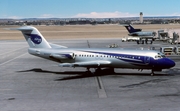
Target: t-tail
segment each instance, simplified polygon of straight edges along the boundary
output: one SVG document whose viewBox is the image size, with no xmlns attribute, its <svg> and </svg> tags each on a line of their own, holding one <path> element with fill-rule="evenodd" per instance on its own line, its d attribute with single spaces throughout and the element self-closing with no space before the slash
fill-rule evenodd
<svg viewBox="0 0 180 111">
<path fill-rule="evenodd" d="M 130 24 L 128 25 L 124 25 L 124 27 L 129 31 L 127 32 L 132 33 L 142 31 L 142 29 L 134 29 L 134 27 Z"/>
<path fill-rule="evenodd" d="M 49 44 L 38 30 L 34 27 L 29 26 L 26 26 L 18 28 L 13 28 L 9 30 L 17 30 L 21 31 L 24 36 L 30 47 L 31 48 L 51 48 L 50 44 Z"/>
</svg>

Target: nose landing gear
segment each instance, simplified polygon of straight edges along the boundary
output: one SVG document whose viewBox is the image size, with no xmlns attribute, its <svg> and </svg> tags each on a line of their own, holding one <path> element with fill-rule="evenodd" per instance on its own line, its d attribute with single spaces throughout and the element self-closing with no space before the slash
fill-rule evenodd
<svg viewBox="0 0 180 111">
<path fill-rule="evenodd" d="M 150 75 L 153 76 L 154 76 L 154 70 L 152 68 Z"/>
<path fill-rule="evenodd" d="M 162 72 L 161 71 L 163 70 L 161 69 L 155 69 L 155 68 L 151 70 L 151 76 L 154 76 L 155 75 L 154 71 Z"/>
</svg>

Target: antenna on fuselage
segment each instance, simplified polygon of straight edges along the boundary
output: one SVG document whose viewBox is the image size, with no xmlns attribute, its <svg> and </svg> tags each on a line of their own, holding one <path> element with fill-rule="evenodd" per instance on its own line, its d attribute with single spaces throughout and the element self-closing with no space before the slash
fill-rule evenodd
<svg viewBox="0 0 180 111">
<path fill-rule="evenodd" d="M 88 40 L 87 39 L 88 48 L 90 48 L 90 45 Z"/>
</svg>

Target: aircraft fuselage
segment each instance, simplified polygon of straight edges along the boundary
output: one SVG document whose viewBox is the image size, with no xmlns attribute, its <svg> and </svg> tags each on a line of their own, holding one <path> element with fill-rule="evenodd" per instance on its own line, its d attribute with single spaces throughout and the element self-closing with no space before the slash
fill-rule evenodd
<svg viewBox="0 0 180 111">
<path fill-rule="evenodd" d="M 93 61 L 101 63 L 101 65 L 100 66 L 96 65 L 89 65 L 89 69 L 90 68 L 95 67 L 105 67 L 122 68 L 141 69 L 154 69 L 152 68 L 160 69 L 169 68 L 174 66 L 175 64 L 173 61 L 165 57 L 159 58 L 157 57 L 160 56 L 161 56 L 158 52 L 149 50 L 145 51 L 146 50 L 128 50 L 120 49 L 116 50 L 110 49 L 95 49 L 91 48 L 81 49 L 65 48 L 61 49 L 48 49 L 38 48 L 40 49 L 34 48 L 29 48 L 29 53 L 33 55 L 37 56 L 51 60 L 61 63 L 81 63 L 85 62 L 90 63 Z M 103 65 L 104 62 L 107 62 L 105 61 L 110 62 L 107 66 L 107 64 Z M 84 66 L 87 67 L 88 67 L 88 66 Z"/>
<path fill-rule="evenodd" d="M 145 32 L 141 31 L 143 32 L 135 32 L 128 34 L 131 36 L 137 36 L 144 37 L 148 37 L 151 38 L 149 37 L 153 38 L 154 36 L 153 32 Z"/>
</svg>

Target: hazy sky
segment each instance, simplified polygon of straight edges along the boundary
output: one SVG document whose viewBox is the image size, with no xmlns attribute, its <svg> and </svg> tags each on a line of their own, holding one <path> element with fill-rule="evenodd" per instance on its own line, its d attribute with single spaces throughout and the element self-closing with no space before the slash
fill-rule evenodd
<svg viewBox="0 0 180 111">
<path fill-rule="evenodd" d="M 126 17 L 139 16 L 139 13 L 142 12 L 144 16 L 180 16 L 180 0 L 0 0 L 0 18 L 46 18 L 44 17 L 50 18 L 54 17 L 61 18 L 101 18 L 120 17 Z"/>
</svg>

